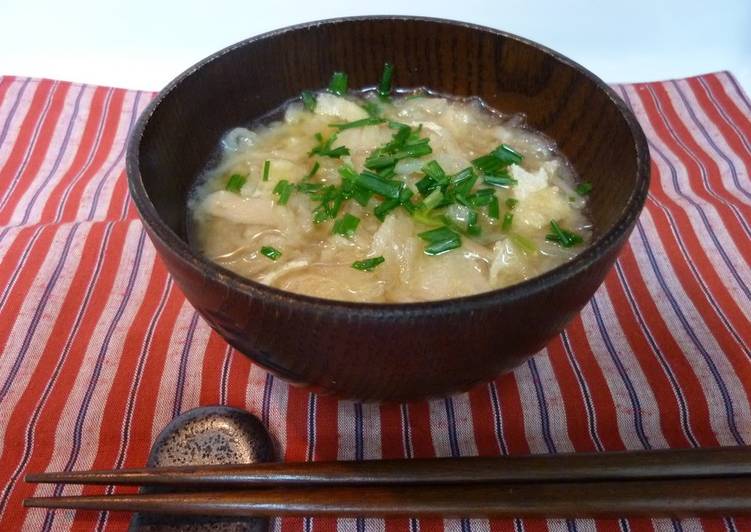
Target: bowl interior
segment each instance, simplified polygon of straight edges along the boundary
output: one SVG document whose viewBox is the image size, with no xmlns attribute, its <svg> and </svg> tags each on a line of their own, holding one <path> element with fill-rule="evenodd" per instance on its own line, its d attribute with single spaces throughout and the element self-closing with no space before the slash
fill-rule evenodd
<svg viewBox="0 0 751 532">
<path fill-rule="evenodd" d="M 145 191 L 160 217 L 177 236 L 186 241 L 186 198 L 192 182 L 203 167 L 222 134 L 230 128 L 249 123 L 305 90 L 325 87 L 333 70 L 342 70 L 349 74 L 350 87 L 356 88 L 374 85 L 386 60 L 395 64 L 395 85 L 399 87 L 424 87 L 459 96 L 477 95 L 502 112 L 526 114 L 529 125 L 555 140 L 583 180 L 593 183 L 590 206 L 597 240 L 618 222 L 639 187 L 639 148 L 629 116 L 616 96 L 596 77 L 555 53 L 528 41 L 494 30 L 446 21 L 395 17 L 367 18 L 320 22 L 279 31 L 240 43 L 215 55 L 193 68 L 160 94 L 153 115 L 146 121 L 138 148 L 137 162 Z"/>
</svg>

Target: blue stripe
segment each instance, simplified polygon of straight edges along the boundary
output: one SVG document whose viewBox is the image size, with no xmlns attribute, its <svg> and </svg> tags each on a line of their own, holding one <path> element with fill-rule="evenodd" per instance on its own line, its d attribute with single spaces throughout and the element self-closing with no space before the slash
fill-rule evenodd
<svg viewBox="0 0 751 532">
<path fill-rule="evenodd" d="M 69 143 L 73 128 L 79 113 L 80 103 L 85 87 L 82 85 L 74 103 L 74 109 L 68 124 L 62 143 L 52 167 L 45 178 L 35 191 L 27 206 L 20 224 L 14 225 L 23 225 L 28 222 L 32 209 L 38 198 L 42 190 L 46 188 L 60 165 Z M 4 237 L 7 231 L 11 227 L 10 225 L 5 227 L 3 231 L 0 235 L 0 240 Z M 99 145 L 99 137 L 97 136 L 95 146 Z M 104 128 L 104 121 L 102 121 L 100 127 Z"/>
<path fill-rule="evenodd" d="M 503 432 L 503 421 L 500 406 L 500 401 L 498 395 L 497 387 L 495 382 L 490 382 L 488 385 L 488 390 L 491 401 L 493 416 L 494 427 L 497 441 L 502 455 L 508 455 L 509 453 Z"/>
<path fill-rule="evenodd" d="M 597 428 L 596 413 L 593 406 L 591 396 L 586 382 L 584 378 L 579 364 L 573 353 L 567 333 L 563 330 L 561 337 L 566 354 L 572 368 L 576 376 L 578 385 L 582 394 L 584 400 L 587 418 L 588 428 L 593 442 L 597 451 L 603 451 L 604 448 L 597 432 Z"/>
<path fill-rule="evenodd" d="M 26 78 L 19 89 L 13 104 L 10 109 L 3 126 L 2 131 L 0 131 L 0 146 L 2 146 L 8 132 L 10 124 L 15 116 L 22 97 L 32 78 Z"/>
<path fill-rule="evenodd" d="M 644 429 L 642 417 L 641 413 L 642 409 L 636 390 L 628 375 L 628 372 L 621 360 L 604 323 L 604 321 L 597 302 L 597 295 L 595 294 L 590 302 L 600 334 L 605 344 L 607 350 L 627 390 L 631 402 L 633 413 L 635 430 L 642 446 L 646 449 L 651 449 L 652 447 Z"/>
<path fill-rule="evenodd" d="M 650 244 L 642 227 L 641 222 L 637 222 L 637 231 L 642 241 L 650 263 L 655 272 L 657 280 L 673 310 L 690 339 L 705 361 L 713 377 L 722 396 L 725 405 L 727 422 L 735 440 L 741 446 L 744 442 L 738 430 L 735 423 L 735 415 L 733 405 L 727 387 L 722 378 L 719 371 L 711 357 L 702 344 L 681 309 L 679 304 L 670 290 L 658 266 Z"/>
<path fill-rule="evenodd" d="M 172 413 L 173 418 L 177 417 L 183 410 L 182 405 L 183 400 L 189 355 L 193 344 L 193 339 L 199 317 L 198 312 L 194 310 L 191 319 L 181 353 L 174 398 Z"/>
<path fill-rule="evenodd" d="M 542 433 L 548 453 L 556 453 L 556 447 L 551 435 L 550 426 L 550 422 L 547 410 L 544 390 L 542 386 L 535 360 L 532 357 L 527 364 L 530 371 L 538 402 L 538 408 L 540 416 Z"/>
<path fill-rule="evenodd" d="M 680 197 L 684 199 L 695 208 L 706 230 L 707 234 L 710 238 L 725 264 L 748 299 L 751 299 L 751 292 L 747 286 L 743 282 L 714 231 L 709 220 L 700 204 L 682 191 L 677 175 L 677 170 L 667 157 L 655 144 L 650 141 L 649 143 L 651 150 L 658 154 L 663 161 L 668 165 L 671 175 L 671 180 L 676 191 Z M 628 106 L 632 107 L 628 94 L 624 89 L 623 95 Z"/>
<path fill-rule="evenodd" d="M 692 107 L 689 103 L 683 91 L 674 79 L 672 83 L 680 97 L 684 106 L 693 122 L 701 132 L 706 141 L 725 162 L 728 166 L 735 186 L 748 198 L 751 199 L 751 193 L 744 189 L 739 181 L 737 171 L 731 159 L 721 150 L 700 120 L 699 121 Z"/>
<path fill-rule="evenodd" d="M 747 137 L 734 121 L 728 114 L 724 107 L 716 98 L 711 89 L 703 78 L 696 78 L 703 88 L 706 95 L 713 105 L 717 112 L 721 115 L 728 125 L 736 134 L 748 153 L 751 154 L 751 146 Z"/>
<path fill-rule="evenodd" d="M 220 404 L 226 406 L 227 402 L 229 371 L 231 360 L 232 354 L 232 350 L 231 346 L 227 345 L 225 352 L 224 360 L 222 366 L 221 378 L 220 385 Z"/>
<path fill-rule="evenodd" d="M 265 380 L 263 393 L 261 415 L 262 413 L 262 421 L 265 427 L 269 427 L 270 400 L 274 383 L 274 379 L 271 373 L 267 373 Z"/>
<path fill-rule="evenodd" d="M 690 414 L 686 402 L 684 395 L 670 366 L 656 342 L 637 305 L 633 294 L 622 269 L 619 261 L 616 261 L 615 270 L 633 313 L 641 329 L 661 367 L 670 382 L 674 394 L 678 403 L 681 426 L 685 435 L 693 447 L 698 447 L 699 445 L 690 427 L 689 418 Z"/>
<path fill-rule="evenodd" d="M 74 224 L 68 234 L 56 265 L 39 301 L 34 311 L 29 327 L 28 327 L 20 348 L 11 368 L 9 373 L 0 389 L 0 402 L 2 402 L 10 388 L 27 354 L 38 325 L 43 315 L 51 294 L 63 270 L 69 254 L 71 246 L 78 228 L 78 224 Z"/>
<path fill-rule="evenodd" d="M 54 82 L 47 97 L 42 111 L 37 121 L 28 146 L 25 152 L 21 163 L 12 180 L 5 189 L 5 193 L 0 201 L 0 210 L 4 208 L 19 182 L 21 176 L 25 171 L 34 148 L 39 136 L 41 128 L 47 117 L 50 108 L 59 86 L 59 82 Z"/>
<path fill-rule="evenodd" d="M 64 364 L 67 360 L 73 342 L 80 328 L 81 323 L 88 308 L 88 304 L 94 289 L 95 282 L 90 282 L 87 288 L 62 351 L 57 359 L 56 365 L 34 410 L 25 432 L 24 451 L 21 461 L 14 471 L 7 486 L 3 488 L 0 500 L 0 515 L 4 512 L 8 497 L 16 483 L 19 476 L 28 463 L 33 447 L 33 433 L 41 413 L 58 378 Z M 100 273 L 112 228 L 112 223 L 107 225 L 96 263 L 90 278 L 93 280 L 97 279 Z"/>
<path fill-rule="evenodd" d="M 145 239 L 145 231 L 141 229 L 130 275 L 123 297 L 109 326 L 97 357 L 92 375 L 90 379 L 74 426 L 73 445 L 71 452 L 64 469 L 67 471 L 71 469 L 80 455 L 83 426 L 94 391 L 99 378 L 109 345 L 118 324 L 130 300 L 140 267 Z M 45 521 L 43 531 L 48 532 L 51 525 L 53 512 L 48 511 Z M 56 485 L 53 495 L 58 496 L 62 493 L 63 485 Z"/>
</svg>

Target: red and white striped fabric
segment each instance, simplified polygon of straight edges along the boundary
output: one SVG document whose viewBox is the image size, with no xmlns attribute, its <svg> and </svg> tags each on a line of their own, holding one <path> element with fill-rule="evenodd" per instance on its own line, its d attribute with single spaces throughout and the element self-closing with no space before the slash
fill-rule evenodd
<svg viewBox="0 0 751 532">
<path fill-rule="evenodd" d="M 0 77 L 0 471 L 0 530 L 125 530 L 128 515 L 87 512 L 23 510 L 21 499 L 34 494 L 98 492 L 94 489 L 35 487 L 23 483 L 25 471 L 141 466 L 155 436 L 174 415 L 198 405 L 226 404 L 249 409 L 267 424 L 285 460 L 306 460 L 512 454 L 751 444 L 751 179 L 751 103 L 728 72 L 677 81 L 616 86 L 618 92 L 637 114 L 651 144 L 654 179 L 645 210 L 628 245 L 600 290 L 562 335 L 516 372 L 466 393 L 435 401 L 385 406 L 337 401 L 288 386 L 237 354 L 207 326 L 174 285 L 146 237 L 127 194 L 123 160 L 126 137 L 152 94 L 47 80 Z M 536 531 L 541 530 L 751 530 L 751 518 L 660 520 L 638 519 L 587 520 L 287 519 L 274 523 L 281 531 L 378 530 Z"/>
</svg>

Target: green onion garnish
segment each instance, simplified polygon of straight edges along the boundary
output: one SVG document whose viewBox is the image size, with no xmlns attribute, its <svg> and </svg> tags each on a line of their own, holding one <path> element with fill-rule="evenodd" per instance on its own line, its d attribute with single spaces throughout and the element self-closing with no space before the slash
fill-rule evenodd
<svg viewBox="0 0 751 532">
<path fill-rule="evenodd" d="M 360 106 L 367 112 L 370 117 L 380 117 L 382 111 L 378 104 L 372 101 L 367 101 Z"/>
<path fill-rule="evenodd" d="M 375 117 L 369 117 L 365 118 L 351 122 L 343 123 L 339 123 L 327 124 L 331 127 L 336 128 L 341 131 L 343 130 L 368 126 L 381 124 L 385 122 L 385 120 L 381 118 Z"/>
<path fill-rule="evenodd" d="M 443 226 L 438 228 L 423 232 L 417 235 L 428 243 L 424 251 L 429 255 L 437 255 L 461 246 L 461 238 L 459 234 L 451 230 L 447 227 Z"/>
<path fill-rule="evenodd" d="M 353 236 L 360 222 L 359 218 L 346 212 L 344 216 L 335 222 L 332 228 L 332 233 L 341 235 L 351 239 Z"/>
<path fill-rule="evenodd" d="M 368 190 L 387 198 L 399 198 L 400 192 L 403 186 L 403 183 L 396 181 L 382 179 L 380 176 L 366 171 L 357 176 L 356 184 L 367 190 Z"/>
<path fill-rule="evenodd" d="M 431 192 L 427 195 L 423 201 L 423 205 L 426 211 L 428 212 L 436 207 L 443 201 L 444 197 L 443 193 L 441 192 L 440 188 L 436 188 Z"/>
<path fill-rule="evenodd" d="M 377 266 L 385 262 L 384 256 L 379 256 L 368 259 L 365 259 L 360 261 L 356 261 L 352 263 L 352 267 L 355 269 L 368 272 L 373 270 Z"/>
<path fill-rule="evenodd" d="M 584 182 L 579 183 L 575 189 L 578 195 L 582 196 L 586 196 L 587 195 L 591 192 L 592 188 L 592 184 L 589 182 L 584 181 L 586 182 Z"/>
<path fill-rule="evenodd" d="M 491 154 L 498 159 L 507 165 L 514 164 L 520 164 L 524 157 L 509 146 L 505 144 L 502 144 L 494 150 Z"/>
<path fill-rule="evenodd" d="M 513 214 L 509 212 L 507 212 L 504 216 L 501 228 L 503 232 L 508 232 L 511 228 L 513 221 Z"/>
<path fill-rule="evenodd" d="M 337 95 L 341 96 L 347 92 L 348 84 L 348 78 L 346 73 L 342 72 L 334 72 L 331 78 L 329 86 L 329 91 Z"/>
<path fill-rule="evenodd" d="M 553 220 L 551 220 L 550 225 L 552 233 L 546 235 L 546 240 L 557 243 L 566 249 L 582 243 L 584 238 L 577 234 L 562 228 Z"/>
<path fill-rule="evenodd" d="M 311 169 L 303 178 L 303 180 L 305 180 L 309 179 L 315 175 L 318 171 L 320 167 L 319 161 L 315 161 Z"/>
<path fill-rule="evenodd" d="M 270 246 L 264 246 L 260 248 L 260 253 L 268 258 L 273 261 L 276 261 L 282 254 L 280 251 Z"/>
<path fill-rule="evenodd" d="M 381 221 L 384 221 L 387 214 L 399 206 L 401 202 L 399 198 L 391 198 L 385 200 L 375 207 L 374 212 L 375 216 Z"/>
<path fill-rule="evenodd" d="M 533 254 L 537 252 L 537 248 L 535 244 L 530 240 L 516 233 L 513 232 L 509 234 L 509 239 L 513 244 L 526 253 Z"/>
<path fill-rule="evenodd" d="M 277 203 L 280 205 L 285 205 L 288 201 L 295 186 L 291 184 L 286 180 L 280 180 L 273 189 L 273 193 L 278 194 L 279 197 Z"/>
<path fill-rule="evenodd" d="M 448 184 L 448 179 L 443 169 L 437 161 L 433 160 L 423 166 L 422 171 L 424 173 L 435 181 L 440 184 Z"/>
<path fill-rule="evenodd" d="M 506 199 L 505 203 L 506 207 L 510 210 L 513 210 L 516 206 L 518 204 L 518 200 L 514 198 L 510 197 Z"/>
<path fill-rule="evenodd" d="M 498 220 L 500 215 L 499 204 L 497 197 L 493 196 L 491 201 L 487 207 L 487 212 L 489 217 Z"/>
<path fill-rule="evenodd" d="M 236 193 L 239 193 L 242 187 L 243 187 L 247 180 L 246 176 L 243 176 L 239 174 L 233 174 L 229 179 L 226 185 L 226 190 Z"/>
<path fill-rule="evenodd" d="M 390 95 L 392 87 L 392 80 L 394 67 L 393 64 L 386 62 L 384 65 L 382 76 L 380 82 L 378 86 L 378 93 L 381 98 L 386 98 Z"/>
<path fill-rule="evenodd" d="M 270 168 L 270 160 L 265 160 L 263 168 L 262 180 L 264 181 L 268 181 Z"/>
<path fill-rule="evenodd" d="M 483 182 L 486 184 L 499 187 L 509 187 L 518 184 L 517 180 L 507 175 L 484 175 L 483 178 Z"/>
<path fill-rule="evenodd" d="M 303 103 L 304 108 L 312 113 L 315 109 L 316 105 L 316 99 L 314 94 L 310 91 L 302 91 L 301 95 Z"/>
<path fill-rule="evenodd" d="M 451 183 L 454 187 L 456 194 L 466 195 L 470 193 L 477 180 L 477 176 L 471 167 L 468 167 L 454 175 L 451 179 Z"/>
<path fill-rule="evenodd" d="M 341 146 L 333 149 L 332 146 L 337 137 L 337 133 L 332 134 L 325 142 L 321 133 L 316 133 L 314 136 L 318 142 L 318 145 L 313 148 L 309 154 L 309 156 L 316 154 L 320 156 L 325 156 L 333 158 L 339 158 L 342 156 L 351 154 L 346 146 Z"/>
</svg>

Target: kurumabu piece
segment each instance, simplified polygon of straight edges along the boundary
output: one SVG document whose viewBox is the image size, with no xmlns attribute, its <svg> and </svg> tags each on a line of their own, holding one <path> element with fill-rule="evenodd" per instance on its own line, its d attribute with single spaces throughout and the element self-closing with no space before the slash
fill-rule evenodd
<svg viewBox="0 0 751 532">
<path fill-rule="evenodd" d="M 534 277 L 571 259 L 591 240 L 591 226 L 585 212 L 589 183 L 578 183 L 570 166 L 548 138 L 525 127 L 523 117 L 501 115 L 478 100 L 440 97 L 424 91 L 391 96 L 391 66 L 387 64 L 378 89 L 348 95 L 346 75 L 336 72 L 327 91 L 306 94 L 285 106 L 282 119 L 249 129 L 237 127 L 222 139 L 217 163 L 200 176 L 190 200 L 192 243 L 211 260 L 245 277 L 280 289 L 324 298 L 361 302 L 403 303 L 453 298 L 501 288 Z"/>
</svg>

